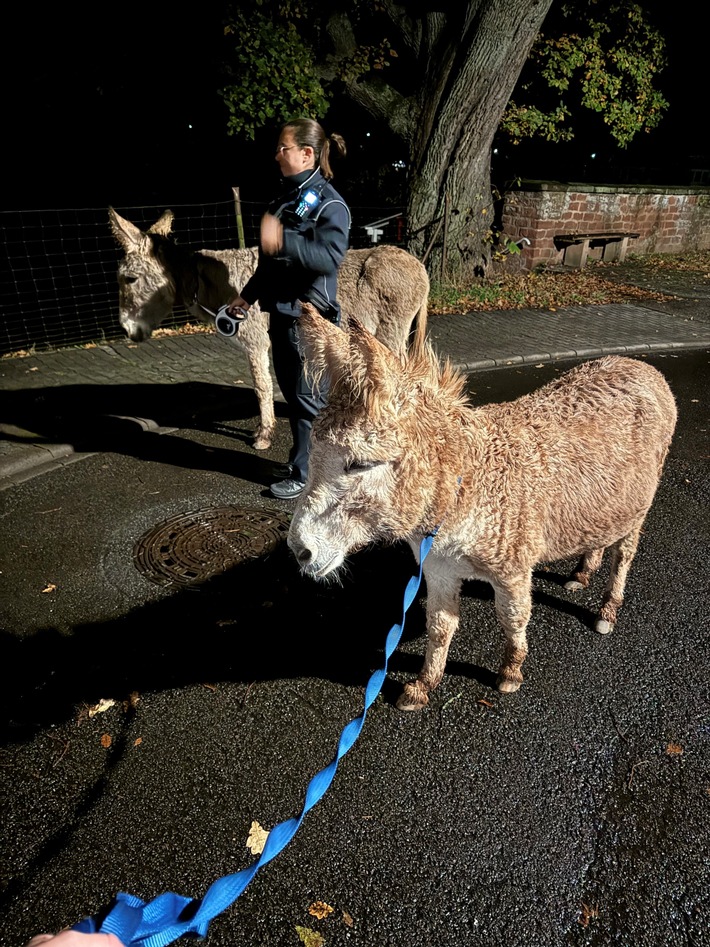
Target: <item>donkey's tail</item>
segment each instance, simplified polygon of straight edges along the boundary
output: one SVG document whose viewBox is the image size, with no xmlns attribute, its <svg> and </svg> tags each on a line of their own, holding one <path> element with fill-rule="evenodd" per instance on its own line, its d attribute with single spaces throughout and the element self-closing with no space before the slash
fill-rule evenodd
<svg viewBox="0 0 710 947">
<path fill-rule="evenodd" d="M 428 292 L 427 292 L 414 318 L 410 332 L 408 349 L 410 354 L 415 355 L 421 355 L 424 351 L 426 345 L 428 322 Z"/>
</svg>

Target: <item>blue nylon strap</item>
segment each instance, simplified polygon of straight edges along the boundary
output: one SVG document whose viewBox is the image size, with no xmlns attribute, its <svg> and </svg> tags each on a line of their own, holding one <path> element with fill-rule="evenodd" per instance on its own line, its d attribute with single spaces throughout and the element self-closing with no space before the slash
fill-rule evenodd
<svg viewBox="0 0 710 947">
<path fill-rule="evenodd" d="M 260 857 L 253 865 L 236 873 L 217 879 L 208 889 L 201 902 L 172 893 L 164 893 L 147 903 L 130 894 L 118 893 L 109 906 L 97 915 L 83 919 L 72 929 L 85 933 L 112 933 L 127 947 L 162 947 L 185 935 L 206 937 L 209 922 L 232 904 L 241 894 L 259 869 L 275 857 L 292 839 L 306 814 L 321 799 L 333 780 L 339 760 L 350 750 L 360 734 L 367 711 L 378 695 L 386 677 L 388 662 L 398 645 L 403 631 L 406 613 L 413 602 L 421 584 L 423 563 L 436 537 L 434 533 L 424 537 L 420 546 L 419 573 L 411 577 L 405 589 L 401 622 L 392 626 L 386 638 L 384 667 L 373 672 L 367 684 L 362 715 L 350 721 L 341 732 L 336 756 L 331 763 L 312 778 L 307 788 L 304 806 L 300 816 L 277 824 L 270 832 Z"/>
</svg>

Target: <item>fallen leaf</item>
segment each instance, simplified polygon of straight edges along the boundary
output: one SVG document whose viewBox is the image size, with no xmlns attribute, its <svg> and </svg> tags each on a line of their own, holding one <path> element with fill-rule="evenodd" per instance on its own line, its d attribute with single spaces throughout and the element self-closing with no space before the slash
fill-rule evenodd
<svg viewBox="0 0 710 947">
<path fill-rule="evenodd" d="M 90 719 L 96 715 L 96 714 L 103 713 L 111 707 L 115 705 L 115 701 L 112 699 L 101 699 L 96 705 L 89 707 L 88 714 Z"/>
<path fill-rule="evenodd" d="M 458 694 L 450 698 L 445 702 L 441 708 L 442 712 L 454 701 L 459 700 L 462 696 L 462 692 L 459 692 Z"/>
<path fill-rule="evenodd" d="M 581 926 L 588 927 L 590 919 L 598 918 L 599 914 L 598 905 L 593 906 L 582 903 L 582 913 L 578 921 Z"/>
<path fill-rule="evenodd" d="M 134 742 L 133 746 L 138 746 L 142 744 L 142 737 L 138 737 Z"/>
<path fill-rule="evenodd" d="M 104 733 L 101 738 L 101 743 L 102 747 L 107 748 L 111 747 L 112 739 L 109 733 Z"/>
<path fill-rule="evenodd" d="M 50 593 L 56 590 L 57 586 L 56 585 L 52 583 L 48 583 L 46 587 L 42 590 L 42 594 Z"/>
<path fill-rule="evenodd" d="M 666 750 L 667 755 L 682 755 L 684 751 L 682 746 L 678 744 L 672 742 L 667 745 Z"/>
<path fill-rule="evenodd" d="M 347 912 L 343 910 L 342 915 L 343 922 L 349 927 L 353 927 L 354 923 L 352 916 Z"/>
<path fill-rule="evenodd" d="M 334 912 L 334 908 L 322 901 L 316 901 L 311 904 L 308 909 L 309 914 L 321 920 L 328 916 Z"/>
<path fill-rule="evenodd" d="M 494 707 L 495 705 L 494 703 L 487 700 L 483 698 L 476 700 L 476 703 L 483 705 L 490 708 Z"/>
<path fill-rule="evenodd" d="M 325 940 L 319 933 L 308 928 L 296 925 L 295 929 L 302 943 L 307 947 L 323 947 Z"/>
<path fill-rule="evenodd" d="M 35 372 L 39 370 L 39 366 L 35 366 L 28 369 L 30 370 L 27 371 L 34 372 Z"/>
<path fill-rule="evenodd" d="M 263 829 L 261 825 L 256 821 L 252 821 L 251 826 L 247 840 L 246 845 L 254 855 L 261 854 L 268 838 L 269 832 Z"/>
</svg>

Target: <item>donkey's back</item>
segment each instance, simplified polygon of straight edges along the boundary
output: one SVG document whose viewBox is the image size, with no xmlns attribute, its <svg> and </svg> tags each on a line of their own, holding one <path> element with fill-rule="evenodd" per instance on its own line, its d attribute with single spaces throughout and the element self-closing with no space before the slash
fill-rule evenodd
<svg viewBox="0 0 710 947">
<path fill-rule="evenodd" d="M 654 499 L 677 420 L 676 402 L 664 376 L 651 365 L 621 356 L 608 356 L 581 364 L 541 388 L 510 403 L 488 404 L 475 412 L 489 434 L 487 463 L 481 468 L 478 498 L 487 511 L 499 510 L 492 531 L 496 545 L 501 542 L 501 531 L 510 529 L 509 550 L 525 566 L 568 557 L 608 546 L 639 528 Z M 478 504 L 470 516 L 481 516 Z"/>
<path fill-rule="evenodd" d="M 347 323 L 354 316 L 383 344 L 397 354 L 405 354 L 411 341 L 416 346 L 422 346 L 426 335 L 430 282 L 425 266 L 414 256 L 400 247 L 382 244 L 365 249 L 349 250 L 340 268 L 338 278 L 338 298 L 341 304 L 343 318 Z"/>
</svg>

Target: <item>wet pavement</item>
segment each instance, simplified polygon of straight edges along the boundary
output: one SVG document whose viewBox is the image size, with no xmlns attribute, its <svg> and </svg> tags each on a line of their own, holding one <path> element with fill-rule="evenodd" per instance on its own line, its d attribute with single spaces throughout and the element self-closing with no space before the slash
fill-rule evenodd
<svg viewBox="0 0 710 947">
<path fill-rule="evenodd" d="M 148 901 L 166 890 L 199 899 L 215 879 L 254 864 L 247 840 L 254 821 L 267 830 L 301 813 L 307 784 L 333 757 L 343 727 L 362 712 L 365 684 L 382 662 L 385 634 L 401 616 L 402 593 L 413 566 L 408 549 L 374 549 L 355 556 L 342 587 L 303 582 L 279 539 L 292 507 L 268 496 L 274 466 L 288 455 L 287 422 L 279 402 L 276 443 L 266 456 L 250 447 L 257 408 L 242 355 L 217 336 L 196 335 L 49 353 L 0 362 L 2 401 L 1 493 L 2 850 L 0 854 L 0 946 L 19 947 L 34 933 L 73 924 L 124 890 Z M 706 947 L 710 942 L 710 701 L 706 642 L 709 610 L 707 456 L 710 301 L 699 292 L 659 303 L 430 317 L 434 347 L 469 372 L 473 400 L 500 399 L 534 387 L 579 359 L 617 350 L 647 358 L 668 374 L 682 418 L 664 478 L 629 579 L 627 602 L 613 636 L 594 635 L 590 616 L 599 583 L 577 599 L 561 587 L 561 564 L 538 572 L 525 682 L 518 694 L 501 697 L 493 686 L 502 643 L 488 586 L 471 582 L 444 680 L 426 712 L 406 715 L 393 707 L 402 683 L 418 672 L 423 648 L 422 592 L 407 616 L 404 635 L 356 744 L 340 763 L 333 784 L 284 851 L 258 873 L 239 899 L 210 924 L 208 944 L 297 945 L 315 931 L 326 945 L 447 945 Z"/>
<path fill-rule="evenodd" d="M 90 452 L 110 446 L 114 438 L 130 431 L 160 432 L 225 418 L 251 418 L 257 412 L 246 357 L 231 341 L 212 333 L 154 338 L 138 345 L 123 340 L 90 348 L 65 349 L 18 358 L 3 358 L 0 365 L 0 490 Z M 689 297 L 669 297 L 668 303 L 652 300 L 646 305 L 575 306 L 555 311 L 513 310 L 429 316 L 429 336 L 436 350 L 465 372 L 476 372 L 515 365 L 557 362 L 612 353 L 641 354 L 703 347 L 710 344 L 710 290 L 700 287 Z"/>
</svg>

